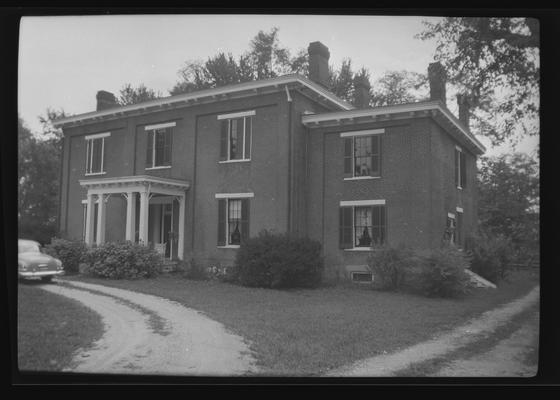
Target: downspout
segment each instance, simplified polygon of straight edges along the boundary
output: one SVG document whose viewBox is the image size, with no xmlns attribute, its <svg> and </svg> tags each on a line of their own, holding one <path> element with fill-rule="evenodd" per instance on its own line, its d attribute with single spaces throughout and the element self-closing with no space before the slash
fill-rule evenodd
<svg viewBox="0 0 560 400">
<path fill-rule="evenodd" d="M 289 141 L 288 152 L 288 195 L 287 218 L 287 233 L 291 235 L 292 227 L 292 200 L 293 196 L 292 183 L 293 160 L 292 151 L 293 144 L 292 131 L 292 118 L 293 106 L 292 99 L 289 92 L 287 85 L 286 84 L 285 91 L 287 96 L 288 108 L 288 137 Z"/>
</svg>

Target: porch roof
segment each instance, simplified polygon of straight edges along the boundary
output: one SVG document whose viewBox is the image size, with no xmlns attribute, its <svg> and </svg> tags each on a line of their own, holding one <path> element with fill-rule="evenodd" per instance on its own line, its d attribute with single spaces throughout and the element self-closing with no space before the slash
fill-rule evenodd
<svg viewBox="0 0 560 400">
<path fill-rule="evenodd" d="M 88 190 L 89 193 L 123 193 L 131 191 L 138 192 L 143 192 L 173 195 L 181 195 L 190 188 L 190 181 L 143 175 L 107 178 L 87 179 L 79 180 L 80 185 Z"/>
</svg>

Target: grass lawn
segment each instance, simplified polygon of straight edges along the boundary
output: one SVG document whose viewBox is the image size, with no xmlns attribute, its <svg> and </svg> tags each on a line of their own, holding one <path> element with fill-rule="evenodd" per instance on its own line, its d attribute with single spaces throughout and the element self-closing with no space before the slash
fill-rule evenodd
<svg viewBox="0 0 560 400">
<path fill-rule="evenodd" d="M 31 281 L 18 284 L 18 365 L 20 370 L 35 371 L 59 371 L 69 365 L 74 351 L 82 347 L 86 347 L 101 337 L 103 332 L 103 325 L 100 316 L 77 301 L 43 290 L 39 286 L 44 284 Z"/>
<path fill-rule="evenodd" d="M 132 290 L 164 297 L 200 311 L 223 324 L 232 331 L 250 340 L 264 375 L 308 376 L 321 374 L 332 368 L 338 367 L 360 359 L 396 350 L 433 337 L 437 332 L 465 322 L 468 318 L 525 294 L 538 283 L 538 277 L 534 273 L 516 272 L 497 289 L 475 289 L 471 295 L 462 299 L 436 299 L 407 294 L 375 291 L 364 287 L 350 286 L 327 287 L 311 290 L 279 290 L 248 288 L 214 281 L 190 281 L 178 276 L 169 275 L 156 278 L 130 281 L 126 280 L 108 280 L 83 277 L 68 277 L 64 279 L 74 279 Z"/>
</svg>

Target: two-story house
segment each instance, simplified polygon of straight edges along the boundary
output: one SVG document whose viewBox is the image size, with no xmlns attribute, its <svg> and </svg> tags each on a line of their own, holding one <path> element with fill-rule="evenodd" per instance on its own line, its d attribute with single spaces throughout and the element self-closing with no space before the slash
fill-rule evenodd
<svg viewBox="0 0 560 400">
<path fill-rule="evenodd" d="M 404 244 L 421 248 L 438 247 L 446 234 L 458 245 L 476 225 L 475 158 L 486 150 L 468 129 L 468 109 L 462 100 L 459 120 L 445 106 L 445 74 L 438 62 L 429 66 L 430 101 L 381 107 L 357 109 L 327 90 L 329 51 L 322 43 L 309 44 L 309 79 L 296 74 L 193 92 L 121 107 L 117 106 L 113 94 L 103 91 L 97 93 L 97 111 L 68 117 L 54 123 L 64 131 L 60 200 L 60 230 L 67 237 L 82 238 L 90 245 L 111 241 L 130 240 L 154 245 L 169 259 L 194 259 L 206 265 L 231 265 L 240 242 L 264 229 L 310 237 L 321 241 L 328 266 L 361 280 L 366 257 L 374 244 Z M 366 101 L 368 86 L 357 82 L 355 89 Z"/>
</svg>

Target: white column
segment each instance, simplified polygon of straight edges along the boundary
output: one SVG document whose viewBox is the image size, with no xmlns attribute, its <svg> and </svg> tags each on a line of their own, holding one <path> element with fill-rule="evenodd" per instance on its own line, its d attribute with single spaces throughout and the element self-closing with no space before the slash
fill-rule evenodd
<svg viewBox="0 0 560 400">
<path fill-rule="evenodd" d="M 105 229 L 106 211 L 105 194 L 98 194 L 98 207 L 97 230 L 97 236 L 96 241 L 97 245 L 104 243 L 105 239 Z"/>
<path fill-rule="evenodd" d="M 136 226 L 135 228 L 136 210 L 136 192 L 127 192 L 127 208 L 126 221 L 126 225 L 125 240 L 135 242 L 135 232 Z"/>
<path fill-rule="evenodd" d="M 149 244 L 148 243 L 148 228 L 149 206 L 149 195 L 147 191 L 142 191 L 144 192 L 140 192 L 140 205 L 139 228 L 139 241 L 145 245 Z"/>
<path fill-rule="evenodd" d="M 88 192 L 87 199 L 86 220 L 85 243 L 88 245 L 92 245 L 94 240 L 93 236 L 94 228 L 94 223 L 97 223 L 94 220 L 94 209 L 95 205 L 94 200 L 94 195 L 89 193 Z"/>
<path fill-rule="evenodd" d="M 185 230 L 185 211 L 186 195 L 181 195 L 179 203 L 179 213 L 178 236 L 178 252 L 177 254 L 179 259 L 182 260 L 184 259 L 184 252 Z"/>
</svg>

